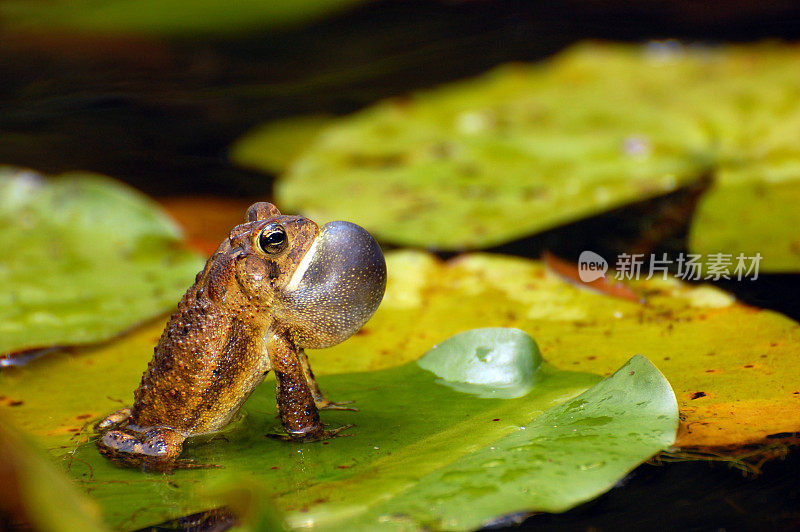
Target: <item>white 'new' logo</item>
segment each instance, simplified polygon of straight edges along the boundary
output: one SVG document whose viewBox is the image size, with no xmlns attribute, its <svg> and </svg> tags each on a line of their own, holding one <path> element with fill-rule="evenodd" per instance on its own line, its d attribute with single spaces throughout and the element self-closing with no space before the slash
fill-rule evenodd
<svg viewBox="0 0 800 532">
<path fill-rule="evenodd" d="M 580 253 L 578 264 L 578 271 L 581 281 L 588 283 L 603 277 L 608 269 L 608 263 L 603 257 L 592 251 L 586 250 Z"/>
</svg>

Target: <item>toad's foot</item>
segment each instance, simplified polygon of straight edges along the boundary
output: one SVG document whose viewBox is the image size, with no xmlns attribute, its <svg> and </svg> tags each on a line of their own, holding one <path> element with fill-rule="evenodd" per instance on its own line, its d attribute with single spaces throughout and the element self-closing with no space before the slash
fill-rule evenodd
<svg viewBox="0 0 800 532">
<path fill-rule="evenodd" d="M 350 436 L 339 434 L 339 433 L 355 426 L 352 424 L 342 426 L 332 429 L 327 429 L 314 433 L 305 433 L 287 434 L 269 433 L 264 436 L 282 441 L 293 442 L 300 442 L 304 443 L 327 440 L 336 437 Z"/>
</svg>

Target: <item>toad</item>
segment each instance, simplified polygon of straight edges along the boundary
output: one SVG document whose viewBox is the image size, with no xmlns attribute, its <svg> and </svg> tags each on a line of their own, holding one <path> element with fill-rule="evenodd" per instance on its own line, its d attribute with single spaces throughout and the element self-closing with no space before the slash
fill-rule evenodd
<svg viewBox="0 0 800 532">
<path fill-rule="evenodd" d="M 134 397 L 133 407 L 114 412 L 95 426 L 100 434 L 97 444 L 101 453 L 118 464 L 154 470 L 167 470 L 177 467 L 184 440 L 191 436 L 215 432 L 226 426 L 269 371 L 275 372 L 277 408 L 287 440 L 306 442 L 326 439 L 351 426 L 326 428 L 320 420 L 319 409 L 353 409 L 325 398 L 317 384 L 304 350 L 331 347 L 356 333 L 375 312 L 383 296 L 386 282 L 386 266 L 381 249 L 366 230 L 349 222 L 330 222 L 321 227 L 306 217 L 282 215 L 274 205 L 262 201 L 248 208 L 246 222 L 233 228 L 188 289 L 165 328 Z"/>
</svg>

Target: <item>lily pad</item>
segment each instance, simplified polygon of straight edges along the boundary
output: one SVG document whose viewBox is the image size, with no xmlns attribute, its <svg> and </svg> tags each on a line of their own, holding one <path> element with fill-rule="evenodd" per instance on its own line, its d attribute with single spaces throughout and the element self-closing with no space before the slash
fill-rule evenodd
<svg viewBox="0 0 800 532">
<path fill-rule="evenodd" d="M 332 425 L 355 422 L 349 436 L 313 444 L 279 443 L 263 435 L 278 429 L 273 381 L 265 382 L 247 402 L 241 418 L 219 435 L 187 441 L 185 456 L 201 463 L 223 465 L 223 469 L 179 470 L 168 476 L 118 468 L 99 455 L 93 443 L 55 448 L 51 451 L 77 483 L 102 507 L 106 523 L 115 528 L 136 528 L 225 504 L 230 496 L 254 502 L 245 514 L 273 513 L 272 503 L 290 526 L 301 527 L 311 523 L 328 528 L 421 528 L 470 528 L 507 511 L 565 509 L 605 491 L 635 465 L 673 442 L 677 425 L 676 401 L 668 384 L 650 363 L 638 356 L 613 377 L 575 398 L 599 380 L 595 375 L 559 370 L 534 357 L 535 344 L 528 342 L 505 358 L 495 357 L 488 367 L 495 375 L 510 367 L 533 367 L 536 382 L 528 394 L 514 399 L 483 398 L 445 386 L 440 378 L 415 363 L 373 372 L 320 377 L 321 386 L 335 399 L 355 399 L 361 412 L 323 412 L 324 420 Z M 8 411 L 24 422 L 38 409 L 51 411 L 51 416 L 27 425 L 45 442 L 67 441 L 58 420 L 65 416 L 76 429 L 86 420 L 81 398 L 73 398 L 67 380 L 98 379 L 90 388 L 92 394 L 110 393 L 113 399 L 138 378 L 127 359 L 147 360 L 153 329 L 146 329 L 104 348 L 52 356 L 3 374 L 4 389 L 27 394 L 28 402 Z M 447 505 L 464 510 L 459 523 L 431 523 L 429 512 L 414 509 L 439 489 L 450 491 Z M 49 398 L 40 387 L 42 375 L 50 375 Z M 260 500 L 246 494 L 248 486 L 261 486 Z M 113 365 L 120 354 L 126 358 L 123 370 Z M 468 470 L 477 460 L 481 468 L 478 477 Z M 390 517 L 407 510 L 412 511 L 399 521 Z M 478 332 L 481 343 L 488 343 L 487 333 Z M 65 370 L 76 365 L 83 370 L 77 373 Z M 452 364 L 469 364 L 465 358 Z"/>
<path fill-rule="evenodd" d="M 404 251 L 387 254 L 389 276 L 385 298 L 376 314 L 360 333 L 341 345 L 309 353 L 316 373 L 347 373 L 385 369 L 416 360 L 432 346 L 464 330 L 489 326 L 518 328 L 536 336 L 542 355 L 558 367 L 607 375 L 624 363 L 632 353 L 646 354 L 667 377 L 675 389 L 684 420 L 677 444 L 683 447 L 733 447 L 775 440 L 777 434 L 793 435 L 800 424 L 800 394 L 795 377 L 798 372 L 796 352 L 800 351 L 800 325 L 780 314 L 737 303 L 731 295 L 708 285 L 691 286 L 674 279 L 653 279 L 630 284 L 647 302 L 643 304 L 581 289 L 552 274 L 539 262 L 516 258 L 475 254 L 443 263 L 427 253 Z M 123 337 L 118 343 L 97 347 L 97 356 L 72 356 L 63 371 L 71 375 L 80 371 L 92 385 L 72 379 L 63 385 L 68 414 L 54 415 L 50 399 L 39 406 L 27 397 L 48 396 L 52 389 L 51 375 L 5 372 L 0 378 L 7 405 L 22 401 L 16 422 L 37 435 L 59 435 L 58 445 L 68 445 L 83 423 L 79 420 L 95 418 L 128 402 L 164 325 L 158 322 L 145 328 L 146 334 Z M 101 355 L 107 350 L 116 354 Z"/>
<path fill-rule="evenodd" d="M 49 1 L 45 4 L 33 3 L 22 0 L 10 0 L 0 3 L 0 15 L 5 30 L 36 32 L 58 31 L 134 35 L 181 36 L 204 34 L 233 34 L 262 29 L 272 29 L 309 21 L 356 4 L 364 0 L 276 0 L 265 2 L 258 0 L 239 0 L 233 8 L 230 3 L 222 0 L 84 0 L 77 2 L 66 0 Z"/>
<path fill-rule="evenodd" d="M 335 497 L 337 493 L 373 497 L 382 478 L 392 493 L 373 507 L 403 500 L 404 486 L 418 485 L 420 493 L 437 494 L 419 482 L 467 454 L 450 446 L 470 441 L 469 454 L 491 446 L 535 420 L 540 413 L 585 391 L 598 377 L 565 369 L 610 374 L 636 353 L 646 354 L 672 382 L 683 418 L 677 442 L 681 447 L 726 447 L 777 441 L 775 435 L 794 431 L 799 422 L 795 354 L 800 348 L 800 325 L 782 316 L 736 303 L 730 295 L 709 286 L 687 286 L 675 280 L 652 279 L 630 285 L 647 300 L 645 304 L 585 291 L 548 272 L 540 262 L 474 253 L 445 263 L 426 253 L 404 251 L 387 254 L 389 276 L 385 301 L 363 331 L 339 346 L 308 353 L 324 389 L 333 400 L 355 399 L 362 412 L 323 412 L 323 420 L 333 426 L 356 422 L 351 436 L 311 445 L 281 445 L 262 436 L 278 429 L 272 383 L 267 381 L 247 403 L 244 418 L 210 441 L 197 439 L 187 444 L 186 454 L 199 462 L 224 464 L 225 470 L 179 471 L 168 477 L 115 468 L 100 456 L 92 444 L 74 448 L 88 437 L 87 424 L 130 401 L 164 323 L 150 324 L 107 344 L 71 350 L 0 372 L 0 409 L 50 451 L 103 507 L 109 525 L 132 528 L 250 498 L 250 487 L 265 498 L 283 490 L 276 500 L 279 514 L 300 526 L 312 513 L 315 521 L 332 524 L 358 518 L 358 512 Z M 412 364 L 434 345 L 444 346 L 448 337 L 475 327 L 515 327 L 535 336 L 542 355 L 559 370 L 546 364 L 533 374 L 534 387 L 528 396 L 510 399 L 489 399 L 457 391 L 436 382 L 441 378 Z M 514 371 L 522 377 L 500 381 L 525 383 L 527 371 Z M 398 456 L 417 465 L 390 466 Z M 393 520 L 391 512 L 385 524 L 403 526 L 406 522 Z M 445 403 L 448 407 L 446 419 L 435 415 Z M 590 457 L 582 465 L 589 471 L 597 461 Z M 542 403 L 527 403 L 534 397 L 549 398 Z M 430 458 L 425 449 L 442 449 Z M 370 467 L 380 467 L 380 474 L 370 475 Z M 479 489 L 474 496 L 491 495 Z M 528 367 L 517 362 L 508 368 Z"/>
<path fill-rule="evenodd" d="M 608 378 L 570 401 L 548 410 L 520 431 L 510 434 L 427 475 L 408 489 L 380 505 L 358 520 L 367 530 L 377 522 L 388 522 L 385 528 L 406 529 L 422 524 L 425 529 L 465 530 L 478 528 L 499 513 L 506 515 L 529 511 L 563 512 L 581 502 L 592 499 L 606 490 L 607 482 L 614 478 L 621 478 L 631 470 L 631 458 L 642 460 L 671 445 L 675 437 L 677 406 L 670 385 L 648 360 L 638 355 Z"/>
<path fill-rule="evenodd" d="M 719 184 L 712 187 L 699 201 L 691 229 L 689 241 L 690 250 L 705 257 L 722 252 L 724 260 L 730 259 L 727 276 L 736 278 L 734 269 L 739 256 L 743 256 L 749 268 L 758 263 L 758 271 L 771 273 L 786 272 L 797 272 L 800 268 L 800 233 L 796 230 L 800 225 L 800 180 L 792 180 L 779 183 L 768 183 L 761 179 L 755 179 L 733 184 Z M 795 174 L 800 177 L 800 164 Z M 769 170 L 761 167 L 762 173 Z"/>
<path fill-rule="evenodd" d="M 534 385 L 536 372 L 542 361 L 538 347 L 532 338 L 522 330 L 508 328 L 485 328 L 475 329 L 458 334 L 435 346 L 417 362 L 421 367 L 432 372 L 441 378 L 442 383 L 454 389 L 482 397 L 514 398 L 526 395 Z"/>
<path fill-rule="evenodd" d="M 275 174 L 285 171 L 290 165 L 316 138 L 325 127 L 333 122 L 334 118 L 326 115 L 308 115 L 277 120 L 257 127 L 247 133 L 233 144 L 230 149 L 230 158 L 236 163 L 244 167 L 260 170 Z"/>
<path fill-rule="evenodd" d="M 728 48 L 703 57 L 697 53 L 676 55 L 676 61 L 698 63 L 699 67 L 688 90 L 681 93 L 683 104 L 709 134 L 718 161 L 712 186 L 700 200 L 690 229 L 689 246 L 691 251 L 705 255 L 720 253 L 749 256 L 762 255 L 761 270 L 772 272 L 797 271 L 800 267 L 800 243 L 793 228 L 800 222 L 800 211 L 796 207 L 797 191 L 800 187 L 800 152 L 796 140 L 800 134 L 800 71 L 796 68 L 800 55 L 799 47 L 763 44 Z"/>
<path fill-rule="evenodd" d="M 622 90 L 602 76 L 582 76 L 565 65 L 555 78 L 546 67 L 517 65 L 502 67 L 479 78 L 416 94 L 405 100 L 383 102 L 344 119 L 327 128 L 275 186 L 279 203 L 320 220 L 348 218 L 374 232 L 380 238 L 397 244 L 452 249 L 489 247 L 635 201 L 662 194 L 702 177 L 711 163 L 702 131 L 682 114 L 668 115 L 643 100 L 639 88 L 657 66 L 644 62 L 639 84 Z"/>
<path fill-rule="evenodd" d="M 762 254 L 761 272 L 800 270 L 800 247 L 793 229 L 800 220 L 800 210 L 793 208 L 794 191 L 800 187 L 800 149 L 795 141 L 800 133 L 800 49 L 794 46 L 685 47 L 672 42 L 645 45 L 581 44 L 540 65 L 506 65 L 480 77 L 380 103 L 332 123 L 275 184 L 278 201 L 322 221 L 345 218 L 358 222 L 389 243 L 453 250 L 490 247 L 667 192 L 709 176 L 714 183 L 692 222 L 689 246 L 694 253 Z M 251 167 L 260 156 L 255 150 L 247 160 Z"/>
<path fill-rule="evenodd" d="M 0 259 L 0 284 L 7 288 L 0 295 L 0 353 L 60 345 L 69 345 L 102 341 L 172 308 L 202 265 L 201 258 L 182 247 L 180 230 L 148 199 L 131 189 L 106 177 L 86 174 L 67 174 L 54 179 L 46 179 L 32 172 L 2 168 L 0 174 L 0 245 L 6 251 Z"/>
<path fill-rule="evenodd" d="M 361 334 L 344 344 L 309 354 L 314 365 L 324 372 L 346 372 L 386 368 L 419 358 L 429 347 L 465 330 L 482 327 L 514 327 L 534 335 L 544 358 L 558 367 L 608 375 L 635 353 L 644 354 L 663 372 L 676 391 L 683 420 L 677 444 L 683 447 L 732 447 L 775 441 L 779 434 L 792 435 L 800 424 L 800 391 L 797 384 L 800 325 L 781 314 L 737 303 L 730 294 L 708 285 L 691 286 L 671 278 L 658 278 L 629 284 L 646 302 L 642 303 L 581 289 L 553 274 L 540 262 L 496 255 L 470 254 L 444 263 L 425 253 L 406 251 L 389 254 L 387 292 L 381 307 Z"/>
</svg>

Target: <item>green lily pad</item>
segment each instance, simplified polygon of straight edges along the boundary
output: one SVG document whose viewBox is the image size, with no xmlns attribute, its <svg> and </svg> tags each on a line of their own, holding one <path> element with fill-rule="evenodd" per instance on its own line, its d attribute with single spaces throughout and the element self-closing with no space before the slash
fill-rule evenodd
<svg viewBox="0 0 800 532">
<path fill-rule="evenodd" d="M 701 131 L 681 114 L 668 116 L 642 100 L 638 85 L 624 91 L 601 76 L 573 76 L 568 64 L 555 80 L 547 70 L 534 66 L 505 66 L 479 78 L 414 95 L 408 100 L 384 102 L 340 120 L 322 132 L 315 143 L 292 165 L 289 171 L 276 185 L 277 200 L 291 210 L 299 210 L 318 220 L 349 219 L 373 231 L 377 237 L 397 244 L 452 249 L 489 247 L 638 200 L 666 193 L 699 178 L 711 165 Z M 642 81 L 654 67 L 643 62 Z M 564 79 L 568 80 L 570 90 L 564 90 Z"/>
<path fill-rule="evenodd" d="M 760 270 L 767 272 L 790 272 L 800 270 L 800 240 L 795 229 L 800 223 L 800 211 L 797 207 L 800 190 L 800 151 L 797 141 L 800 136 L 800 72 L 797 68 L 800 52 L 796 47 L 759 46 L 735 48 L 716 62 L 710 81 L 691 96 L 705 125 L 711 132 L 720 160 L 714 183 L 700 200 L 690 229 L 689 247 L 692 252 L 703 254 L 724 253 L 735 257 L 740 254 L 750 258 L 761 254 Z M 714 101 L 714 106 L 700 105 L 700 101 Z"/>
<path fill-rule="evenodd" d="M 230 148 L 230 158 L 238 165 L 275 174 L 285 171 L 298 156 L 312 143 L 323 129 L 335 119 L 325 115 L 308 115 L 277 120 L 255 128 L 236 141 Z"/>
<path fill-rule="evenodd" d="M 294 444 L 265 439 L 264 434 L 278 430 L 273 382 L 266 382 L 247 402 L 241 419 L 217 436 L 198 438 L 189 441 L 184 455 L 201 463 L 222 465 L 224 469 L 179 470 L 168 476 L 118 468 L 99 455 L 93 443 L 74 448 L 52 450 L 72 477 L 102 508 L 106 523 L 116 528 L 136 528 L 224 504 L 230 490 L 255 483 L 267 487 L 268 501 L 255 501 L 249 512 L 259 514 L 261 504 L 275 505 L 288 524 L 298 528 L 311 523 L 328 528 L 371 528 L 382 525 L 394 528 L 399 524 L 385 517 L 412 510 L 399 525 L 407 529 L 430 525 L 428 514 L 413 509 L 439 488 L 454 492 L 447 503 L 464 511 L 457 528 L 470 528 L 507 511 L 569 508 L 610 488 L 619 478 L 643 460 L 674 442 L 678 410 L 670 387 L 654 367 L 639 356 L 618 373 L 562 408 L 557 407 L 583 392 L 599 379 L 594 375 L 555 369 L 534 356 L 535 343 L 529 342 L 509 356 L 484 363 L 495 375 L 510 367 L 528 366 L 536 371 L 535 384 L 527 395 L 512 399 L 483 398 L 446 387 L 437 376 L 414 363 L 381 371 L 321 377 L 320 383 L 334 399 L 355 399 L 361 412 L 323 412 L 324 420 L 332 425 L 355 422 L 348 436 L 314 444 Z M 66 353 L 37 361 L 14 372 L 17 379 L 36 379 L 35 375 L 66 375 L 61 369 L 75 356 Z M 557 480 L 564 487 L 549 491 L 548 497 L 532 496 L 538 484 L 551 484 Z M 518 496 L 487 501 L 484 496 L 498 490 L 518 491 Z M 498 331 L 478 332 L 480 344 L 488 344 Z M 477 460 L 484 465 L 477 476 L 464 469 Z M 455 357 L 452 365 L 469 365 L 469 359 Z M 549 446 L 559 448 L 548 462 Z M 99 350 L 85 355 L 90 358 L 102 354 Z M 479 483 L 494 486 L 479 490 Z"/>
<path fill-rule="evenodd" d="M 449 250 L 476 249 L 490 247 L 667 192 L 711 175 L 714 182 L 691 224 L 690 249 L 701 254 L 761 252 L 763 272 L 800 270 L 800 247 L 793 229 L 800 220 L 800 210 L 793 208 L 795 190 L 800 187 L 800 152 L 796 140 L 800 134 L 800 49 L 775 45 L 707 48 L 655 43 L 645 46 L 583 43 L 540 65 L 506 65 L 477 78 L 414 94 L 405 99 L 385 101 L 333 123 L 308 147 L 275 186 L 280 204 L 320 220 L 351 219 L 391 243 Z M 246 162 L 252 168 L 260 157 L 267 168 L 269 156 L 253 152 Z"/>
<path fill-rule="evenodd" d="M 761 179 L 755 179 L 735 184 L 718 184 L 713 187 L 699 200 L 689 237 L 690 250 L 705 257 L 722 252 L 729 278 L 736 278 L 735 270 L 738 256 L 744 257 L 746 268 L 753 268 L 757 262 L 759 272 L 794 272 L 800 270 L 800 234 L 796 229 L 800 224 L 800 180 L 792 180 L 779 183 L 768 183 Z M 795 174 L 800 177 L 800 166 Z"/>
<path fill-rule="evenodd" d="M 359 3 L 364 0 L 274 0 L 266 2 L 258 0 L 239 0 L 235 6 L 223 0 L 84 0 L 77 2 L 66 0 L 50 1 L 44 4 L 22 0 L 10 0 L 0 3 L 0 16 L 3 28 L 18 31 L 39 32 L 55 30 L 88 33 L 99 33 L 131 35 L 186 36 L 201 34 L 233 34 L 262 29 L 278 28 L 312 20 Z"/>
<path fill-rule="evenodd" d="M 563 512 L 606 491 L 609 482 L 622 477 L 632 469 L 632 463 L 640 462 L 673 444 L 676 430 L 677 406 L 670 385 L 647 359 L 637 355 L 611 376 L 570 401 L 548 410 L 520 431 L 512 433 L 425 476 L 409 488 L 360 518 L 358 523 L 370 530 L 376 523 L 386 523 L 386 528 L 403 529 L 423 525 L 425 529 L 458 530 L 476 529 L 497 515 L 533 511 Z"/>
<path fill-rule="evenodd" d="M 86 174 L 68 174 L 49 180 L 31 172 L 0 167 L 0 247 L 6 251 L 0 259 L 0 284 L 6 288 L 0 295 L 0 354 L 27 349 L 102 341 L 172 308 L 203 264 L 200 258 L 182 247 L 180 231 L 153 202 L 131 189 L 108 178 Z"/>
</svg>

